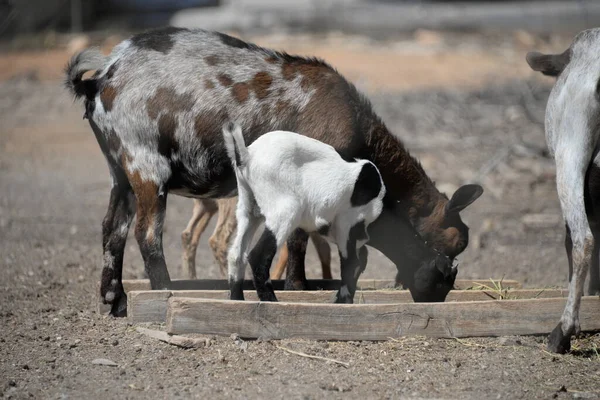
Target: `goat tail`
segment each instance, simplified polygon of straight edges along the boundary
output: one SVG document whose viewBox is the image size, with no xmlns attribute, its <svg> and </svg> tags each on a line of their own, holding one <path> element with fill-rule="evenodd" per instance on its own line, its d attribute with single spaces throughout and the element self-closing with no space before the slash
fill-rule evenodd
<svg viewBox="0 0 600 400">
<path fill-rule="evenodd" d="M 245 143 L 241 127 L 239 124 L 232 122 L 227 122 L 223 128 L 223 132 L 224 140 L 227 152 L 232 164 L 237 168 L 241 168 L 246 164 L 249 157 L 249 153 Z"/>
<path fill-rule="evenodd" d="M 95 97 L 97 91 L 96 80 L 92 79 L 82 80 L 83 74 L 88 71 L 101 69 L 108 63 L 108 58 L 100 52 L 99 48 L 93 47 L 84 50 L 73 56 L 67 64 L 65 68 L 65 87 L 77 98 L 84 97 L 91 98 Z"/>
</svg>

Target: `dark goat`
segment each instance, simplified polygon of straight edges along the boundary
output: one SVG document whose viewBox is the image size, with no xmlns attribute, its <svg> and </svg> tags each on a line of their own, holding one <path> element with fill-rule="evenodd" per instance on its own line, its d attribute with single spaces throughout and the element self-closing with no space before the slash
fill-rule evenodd
<svg viewBox="0 0 600 400">
<path fill-rule="evenodd" d="M 387 189 L 388 205 L 402 212 L 382 212 L 392 218 L 394 229 L 415 231 L 410 242 L 396 242 L 396 249 L 421 246 L 423 240 L 450 258 L 437 257 L 435 250 L 428 251 L 425 258 L 417 258 L 406 250 L 401 257 L 389 257 L 403 270 L 414 271 L 426 264 L 440 263 L 438 270 L 445 271 L 453 258 L 467 248 L 468 230 L 458 213 L 481 195 L 483 189 L 477 185 L 464 185 L 449 199 L 438 191 L 423 169 L 373 111 L 371 104 L 355 88 L 330 66 L 318 59 L 298 57 L 262 48 L 220 33 L 170 27 L 139 34 L 117 45 L 109 57 L 103 58 L 97 50 L 89 49 L 73 57 L 66 70 L 67 85 L 74 95 L 85 99 L 86 115 L 108 163 L 114 184 L 103 226 L 104 260 L 100 292 L 105 302 L 113 304 L 112 315 L 126 314 L 126 300 L 121 281 L 123 251 L 129 226 L 137 209 L 135 233 L 153 289 L 169 288 L 170 282 L 162 247 L 162 230 L 168 192 L 190 197 L 213 198 L 230 197 L 236 195 L 236 179 L 222 139 L 221 128 L 226 121 L 233 120 L 241 124 L 247 145 L 266 132 L 280 130 L 298 132 L 333 146 L 344 159 L 360 158 L 372 161 L 380 171 Z M 288 240 L 289 254 L 287 288 L 301 288 L 304 284 L 304 258 L 308 234 L 298 229 Z M 80 79 L 86 70 L 98 70 L 90 80 Z M 410 219 L 399 218 L 400 213 Z M 410 288 L 411 282 L 402 282 Z"/>
</svg>

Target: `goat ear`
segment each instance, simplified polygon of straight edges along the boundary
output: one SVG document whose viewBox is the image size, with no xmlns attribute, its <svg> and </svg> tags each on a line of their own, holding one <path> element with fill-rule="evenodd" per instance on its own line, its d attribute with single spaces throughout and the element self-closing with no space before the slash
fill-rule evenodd
<svg viewBox="0 0 600 400">
<path fill-rule="evenodd" d="M 459 212 L 461 211 L 471 204 L 478 198 L 482 195 L 483 189 L 480 185 L 474 184 L 467 184 L 469 185 L 464 185 L 457 189 L 450 200 L 446 205 L 446 213 Z"/>
<path fill-rule="evenodd" d="M 526 56 L 526 60 L 529 65 L 534 71 L 538 71 L 545 75 L 552 76 L 558 76 L 563 71 L 570 61 L 571 57 L 571 50 L 569 48 L 564 52 L 556 55 L 550 54 L 548 55 L 537 52 L 529 52 Z"/>
</svg>

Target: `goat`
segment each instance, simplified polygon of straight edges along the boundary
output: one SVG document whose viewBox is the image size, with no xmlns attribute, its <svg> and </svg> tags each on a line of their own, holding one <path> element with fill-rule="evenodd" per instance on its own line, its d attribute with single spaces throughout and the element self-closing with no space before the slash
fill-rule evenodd
<svg viewBox="0 0 600 400">
<path fill-rule="evenodd" d="M 237 202 L 237 197 L 222 199 L 195 199 L 192 216 L 181 236 L 183 249 L 182 258 L 182 266 L 189 279 L 197 279 L 195 263 L 196 252 L 201 236 L 213 216 L 218 212 L 218 219 L 213 233 L 209 239 L 209 245 L 224 277 L 227 271 L 227 254 L 232 234 L 236 230 L 235 209 Z M 317 233 L 311 233 L 310 235 L 321 263 L 323 279 L 331 279 L 331 250 L 329 244 Z M 285 243 L 281 250 L 279 259 L 272 274 L 271 279 L 280 279 L 286 267 L 288 255 L 287 246 Z"/>
<path fill-rule="evenodd" d="M 343 160 L 333 147 L 311 138 L 292 132 L 276 131 L 263 134 L 246 148 L 241 126 L 229 123 L 223 130 L 225 145 L 235 171 L 238 190 L 238 202 L 236 212 L 238 229 L 228 255 L 231 299 L 243 300 L 242 286 L 246 261 L 250 263 L 256 290 L 261 301 L 277 301 L 269 276 L 269 269 L 276 252 L 294 230 L 299 228 L 307 232 L 318 232 L 325 235 L 337 244 L 340 257 L 342 283 L 335 302 L 352 303 L 358 278 L 365 266 L 359 262 L 359 252 L 368 240 L 367 227 L 382 213 L 385 188 L 380 173 L 372 162 L 358 159 L 351 162 Z M 262 235 L 252 252 L 246 254 L 252 237 L 263 220 L 265 227 Z"/>
<path fill-rule="evenodd" d="M 384 214 L 396 223 L 377 225 L 403 234 L 404 241 L 391 246 L 382 238 L 392 262 L 407 272 L 405 286 L 413 285 L 414 276 L 408 273 L 436 262 L 443 271 L 449 270 L 453 259 L 468 245 L 468 229 L 458 213 L 478 198 L 484 190 L 478 185 L 463 185 L 449 199 L 437 190 L 419 163 L 376 115 L 369 101 L 336 71 L 320 59 L 294 56 L 260 47 L 218 32 L 169 27 L 135 35 L 115 46 L 110 56 L 105 57 L 96 49 L 87 49 L 72 58 L 66 68 L 66 87 L 76 98 L 84 98 L 85 114 L 108 164 L 113 181 L 108 208 L 103 224 L 103 267 L 100 292 L 104 302 L 112 304 L 111 315 L 126 316 L 127 299 L 122 286 L 123 249 L 133 216 L 137 213 L 135 235 L 153 289 L 168 289 L 171 284 L 163 253 L 162 230 L 168 193 L 197 198 L 222 198 L 236 196 L 236 177 L 224 147 L 221 129 L 226 120 L 235 120 L 241 123 L 248 145 L 263 133 L 275 130 L 294 131 L 332 145 L 344 159 L 360 158 L 372 161 L 381 172 L 389 196 Z M 308 233 L 297 229 L 287 241 L 289 254 L 285 288 L 305 287 L 304 259 Z M 89 80 L 81 77 L 89 70 L 97 70 Z M 438 257 L 438 251 L 448 257 Z"/>
<path fill-rule="evenodd" d="M 532 69 L 557 78 L 548 100 L 545 119 L 545 131 L 547 144 L 556 164 L 557 190 L 566 229 L 565 244 L 569 268 L 569 293 L 567 303 L 559 323 L 549 336 L 548 349 L 553 352 L 564 353 L 570 350 L 570 338 L 580 333 L 579 310 L 587 272 L 591 264 L 591 270 L 588 292 L 592 294 L 600 294 L 600 273 L 599 269 L 600 243 L 600 148 L 598 127 L 600 120 L 600 29 L 596 28 L 579 33 L 565 52 L 554 55 L 547 55 L 535 52 L 528 53 L 526 59 Z"/>
</svg>

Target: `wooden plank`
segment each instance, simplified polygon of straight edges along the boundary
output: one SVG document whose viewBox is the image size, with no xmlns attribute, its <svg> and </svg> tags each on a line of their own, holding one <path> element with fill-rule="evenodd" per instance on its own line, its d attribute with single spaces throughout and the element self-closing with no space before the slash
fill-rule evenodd
<svg viewBox="0 0 600 400">
<path fill-rule="evenodd" d="M 260 337 L 273 339 L 302 338 L 321 340 L 386 340 L 391 337 L 410 335 L 423 335 L 433 337 L 459 337 L 548 334 L 558 323 L 566 302 L 563 298 L 439 303 L 371 304 L 340 305 L 336 304 L 274 303 L 264 302 L 197 299 L 170 297 L 167 312 L 167 332 L 174 334 L 194 333 L 228 335 L 236 333 L 245 338 L 256 338 Z M 600 299 L 597 295 L 582 298 L 580 316 L 582 331 L 600 330 Z"/>
<path fill-rule="evenodd" d="M 187 291 L 134 291 L 129 293 L 128 302 L 128 316 L 132 322 L 165 322 L 169 297 L 202 298 L 206 299 L 227 300 L 229 295 L 229 291 L 210 290 L 197 290 Z M 357 304 L 384 304 L 407 303 L 412 302 L 412 298 L 408 290 L 383 290 L 361 291 L 356 293 L 355 300 Z M 331 303 L 337 291 L 277 291 L 276 294 L 279 301 L 284 302 L 307 303 Z M 516 289 L 507 291 L 502 295 L 509 299 L 521 299 L 566 297 L 569 291 L 562 289 Z M 498 298 L 498 293 L 490 291 L 466 290 L 462 291 L 451 291 L 448 295 L 446 302 L 457 301 L 478 301 L 493 300 Z M 255 290 L 243 292 L 247 301 L 258 301 Z"/>
<path fill-rule="evenodd" d="M 224 279 L 213 279 L 209 280 L 173 280 L 171 290 L 229 290 L 228 281 Z M 359 279 L 358 286 L 363 290 L 394 289 L 394 280 Z M 338 290 L 340 286 L 340 280 L 330 280 L 316 279 L 307 281 L 308 286 L 308 290 Z M 142 280 L 123 280 L 123 285 L 126 293 L 132 291 L 151 290 L 149 280 L 144 279 Z M 460 290 L 468 289 L 481 284 L 492 286 L 490 280 L 482 279 L 480 280 L 456 280 L 455 285 L 455 289 Z M 502 288 L 520 288 L 521 284 L 515 280 L 502 280 Z M 285 281 L 283 280 L 272 280 L 274 290 L 283 290 Z M 252 281 L 246 279 L 243 286 L 243 290 L 255 290 Z"/>
<path fill-rule="evenodd" d="M 157 291 L 148 290 L 146 291 L 133 291 L 128 294 L 128 306 L 127 315 L 129 320 L 133 322 L 165 322 L 167 310 L 168 300 L 172 295 L 172 291 Z"/>
</svg>

